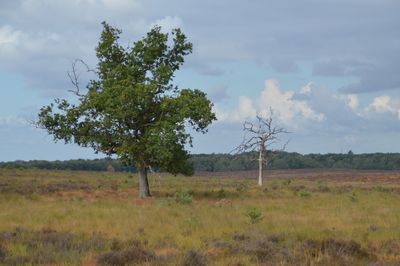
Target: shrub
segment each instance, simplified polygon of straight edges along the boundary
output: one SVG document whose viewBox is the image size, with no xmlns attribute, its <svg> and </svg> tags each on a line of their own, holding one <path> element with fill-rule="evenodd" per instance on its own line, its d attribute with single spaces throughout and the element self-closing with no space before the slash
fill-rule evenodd
<svg viewBox="0 0 400 266">
<path fill-rule="evenodd" d="M 225 198 L 226 196 L 226 191 L 225 193 L 224 189 L 220 188 L 222 189 L 218 190 L 217 195 L 217 197 L 221 199 L 221 198 Z"/>
<path fill-rule="evenodd" d="M 330 256 L 339 257 L 346 256 L 362 258 L 371 257 L 366 250 L 362 249 L 360 244 L 352 240 L 348 241 L 337 240 L 333 239 L 328 239 L 319 241 L 309 239 L 311 240 L 306 240 L 303 244 L 303 251 L 309 254 L 313 257 L 318 257 L 322 254 L 326 254 Z"/>
<path fill-rule="evenodd" d="M 6 251 L 4 247 L 0 245 L 0 263 L 4 262 L 4 261 L 6 257 L 7 252 Z"/>
<path fill-rule="evenodd" d="M 266 240 L 260 240 L 253 243 L 249 243 L 248 252 L 255 255 L 258 261 L 263 262 L 267 262 L 273 260 L 274 256 L 278 253 L 278 249 L 276 245 L 270 241 Z"/>
<path fill-rule="evenodd" d="M 289 263 L 292 256 L 288 252 L 287 248 L 280 243 L 284 241 L 283 236 L 279 235 L 258 235 L 252 238 L 246 235 L 236 233 L 233 237 L 235 241 L 234 248 L 230 250 L 235 253 L 239 252 L 243 253 L 249 256 L 254 262 L 265 263 L 268 265 L 303 265 L 297 261 L 297 264 L 293 263 Z M 288 262 L 287 264 L 282 261 Z"/>
<path fill-rule="evenodd" d="M 244 183 L 240 183 L 236 185 L 236 191 L 239 192 L 246 192 L 248 190 L 248 186 Z"/>
<path fill-rule="evenodd" d="M 181 192 L 176 192 L 174 197 L 176 202 L 181 204 L 185 204 L 188 205 L 192 203 L 193 197 L 190 193 L 183 191 Z"/>
<path fill-rule="evenodd" d="M 276 190 L 280 188 L 280 185 L 275 181 L 271 184 L 271 188 L 274 190 Z"/>
<path fill-rule="evenodd" d="M 311 196 L 311 192 L 307 191 L 308 190 L 304 190 L 302 191 L 298 194 L 302 197 L 310 197 Z"/>
<path fill-rule="evenodd" d="M 208 261 L 207 256 L 197 251 L 193 250 L 189 250 L 185 255 L 183 261 L 182 266 L 204 266 L 208 265 Z"/>
<path fill-rule="evenodd" d="M 354 192 L 353 192 L 348 196 L 349 198 L 352 202 L 357 202 L 358 201 L 358 197 L 356 193 Z"/>
<path fill-rule="evenodd" d="M 246 216 L 250 219 L 250 223 L 253 224 L 260 222 L 263 218 L 263 215 L 261 210 L 255 207 L 252 207 L 246 214 Z"/>
<path fill-rule="evenodd" d="M 93 234 L 90 238 L 86 237 L 78 236 L 68 232 L 59 232 L 49 229 L 45 229 L 38 231 L 30 231 L 23 228 L 17 228 L 13 231 L 0 233 L 0 240 L 7 241 L 12 248 L 14 245 L 23 247 L 25 251 L 23 255 L 20 255 L 11 251 L 12 249 L 8 252 L 0 247 L 0 264 L 4 263 L 6 265 L 22 265 L 26 264 L 30 265 L 47 264 L 56 264 L 59 262 L 63 262 L 67 264 L 78 264 L 81 257 L 90 252 L 102 250 L 106 245 L 106 240 L 97 234 Z"/>
<path fill-rule="evenodd" d="M 233 236 L 233 240 L 238 241 L 242 241 L 249 240 L 250 238 L 249 236 L 244 234 L 238 233 L 236 232 Z"/>
<path fill-rule="evenodd" d="M 374 189 L 375 191 L 380 192 L 387 192 L 388 190 L 388 189 L 379 184 L 375 186 Z"/>
<path fill-rule="evenodd" d="M 155 260 L 156 256 L 154 252 L 149 250 L 145 249 L 141 242 L 137 241 L 134 241 L 130 243 L 129 247 L 123 250 L 118 250 L 112 251 L 99 255 L 97 260 L 98 264 L 103 265 L 109 265 L 120 266 L 135 264 L 141 264 Z"/>
</svg>

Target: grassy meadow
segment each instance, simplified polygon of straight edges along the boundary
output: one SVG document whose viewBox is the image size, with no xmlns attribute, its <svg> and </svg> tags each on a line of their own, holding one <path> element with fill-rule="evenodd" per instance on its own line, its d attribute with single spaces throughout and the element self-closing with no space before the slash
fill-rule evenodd
<svg viewBox="0 0 400 266">
<path fill-rule="evenodd" d="M 149 199 L 137 199 L 137 175 L 127 173 L 0 169 L 0 265 L 335 265 L 400 265 L 400 172 L 386 171 L 333 171 L 315 170 L 265 171 L 266 184 L 262 190 L 256 186 L 256 172 L 199 173 L 192 177 L 153 174 L 150 179 L 153 197 Z"/>
</svg>

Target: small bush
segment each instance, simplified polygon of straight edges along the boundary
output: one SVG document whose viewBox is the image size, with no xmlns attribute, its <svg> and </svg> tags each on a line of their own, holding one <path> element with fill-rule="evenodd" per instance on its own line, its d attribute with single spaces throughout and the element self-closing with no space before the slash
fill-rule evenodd
<svg viewBox="0 0 400 266">
<path fill-rule="evenodd" d="M 273 260 L 275 255 L 278 253 L 278 249 L 276 245 L 270 241 L 266 240 L 260 240 L 254 243 L 250 243 L 249 249 L 249 253 L 254 254 L 259 262 L 267 262 Z"/>
<path fill-rule="evenodd" d="M 244 183 L 240 183 L 236 185 L 236 191 L 239 192 L 246 192 L 248 190 L 248 186 Z"/>
<path fill-rule="evenodd" d="M 223 241 L 220 239 L 217 238 L 212 240 L 212 245 L 214 248 L 218 248 L 228 250 L 232 249 L 232 244 L 231 244 L 228 242 Z"/>
<path fill-rule="evenodd" d="M 354 192 L 353 192 L 348 196 L 349 198 L 352 202 L 357 202 L 358 201 L 358 197 L 356 193 Z"/>
<path fill-rule="evenodd" d="M 263 218 L 263 215 L 261 210 L 255 207 L 252 207 L 246 214 L 246 216 L 250 219 L 250 223 L 253 224 L 260 222 Z"/>
<path fill-rule="evenodd" d="M 182 266 L 204 266 L 208 265 L 208 261 L 207 256 L 199 252 L 194 250 L 189 250 L 185 255 L 183 261 Z"/>
<path fill-rule="evenodd" d="M 31 194 L 28 194 L 26 195 L 26 199 L 34 201 L 38 201 L 40 197 L 39 196 L 36 192 L 35 192 Z"/>
<path fill-rule="evenodd" d="M 250 240 L 250 237 L 248 235 L 237 233 L 236 232 L 233 236 L 233 240 L 237 241 L 241 241 Z"/>
<path fill-rule="evenodd" d="M 220 188 L 222 189 L 218 190 L 217 195 L 217 197 L 221 199 L 226 197 L 226 191 L 225 193 L 224 189 Z"/>
<path fill-rule="evenodd" d="M 271 185 L 271 188 L 274 190 L 276 190 L 280 188 L 279 182 L 278 184 L 275 180 Z"/>
<path fill-rule="evenodd" d="M 388 189 L 379 184 L 375 186 L 374 189 L 375 191 L 380 192 L 387 192 L 388 190 Z"/>
<path fill-rule="evenodd" d="M 124 245 L 124 243 L 117 239 L 113 239 L 111 243 L 110 247 L 112 251 L 118 251 L 123 249 Z"/>
<path fill-rule="evenodd" d="M 394 239 L 392 240 L 388 240 L 378 243 L 372 244 L 371 242 L 369 249 L 372 251 L 381 255 L 384 255 L 389 257 L 391 256 L 395 256 L 399 254 L 400 254 L 400 240 Z"/>
<path fill-rule="evenodd" d="M 106 242 L 100 235 L 94 234 L 89 238 L 78 236 L 68 232 L 59 232 L 49 229 L 44 229 L 40 231 L 31 231 L 21 228 L 17 228 L 13 231 L 9 232 L 4 232 L 0 234 L 0 240 L 7 241 L 11 247 L 15 246 L 21 246 L 27 252 L 22 255 L 16 254 L 11 251 L 7 253 L 6 250 L 0 250 L 0 264 L 3 263 L 7 265 L 22 265 L 26 264 L 30 265 L 47 264 L 57 264 L 57 262 L 63 262 L 69 264 L 77 264 L 82 256 L 90 252 L 97 251 L 104 249 Z"/>
<path fill-rule="evenodd" d="M 348 241 L 337 240 L 333 239 L 327 239 L 322 241 L 310 240 L 306 240 L 303 244 L 303 251 L 308 253 L 313 257 L 318 257 L 321 253 L 326 254 L 330 256 L 338 257 L 347 256 L 361 258 L 366 258 L 370 256 L 366 250 L 362 249 L 360 244 L 352 240 Z"/>
<path fill-rule="evenodd" d="M 302 197 L 310 197 L 311 196 L 311 192 L 308 191 L 308 190 L 304 190 L 302 191 L 298 194 Z"/>
<path fill-rule="evenodd" d="M 4 261 L 6 257 L 7 252 L 4 247 L 0 245 L 0 263 L 4 262 Z"/>
<path fill-rule="evenodd" d="M 320 185 L 316 190 L 316 192 L 330 192 L 331 190 L 328 186 L 324 185 Z"/>
<path fill-rule="evenodd" d="M 240 240 L 236 242 L 237 244 L 237 250 L 242 252 L 250 256 L 254 260 L 261 263 L 269 263 L 266 265 L 276 265 L 286 259 L 284 258 L 290 255 L 285 254 L 286 248 L 280 244 L 285 239 L 280 235 L 259 235 L 254 239 L 246 237 L 242 238 L 239 237 Z"/>
<path fill-rule="evenodd" d="M 195 227 L 199 226 L 200 222 L 198 218 L 197 217 L 192 215 L 193 216 L 191 216 L 184 220 L 184 223 L 189 227 Z"/>
<path fill-rule="evenodd" d="M 132 241 L 127 249 L 121 250 L 111 251 L 100 255 L 97 260 L 98 264 L 102 265 L 106 265 L 121 266 L 135 264 L 141 264 L 155 260 L 156 256 L 154 252 L 149 250 L 145 249 L 141 242 L 137 241 Z"/>
<path fill-rule="evenodd" d="M 192 195 L 187 192 L 183 191 L 181 192 L 176 192 L 174 197 L 176 202 L 182 204 L 188 205 L 192 203 L 193 197 Z"/>
</svg>

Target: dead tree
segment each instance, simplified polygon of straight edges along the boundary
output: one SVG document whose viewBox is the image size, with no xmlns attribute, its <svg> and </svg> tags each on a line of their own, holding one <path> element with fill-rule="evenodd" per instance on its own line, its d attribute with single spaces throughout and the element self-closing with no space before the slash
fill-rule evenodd
<svg viewBox="0 0 400 266">
<path fill-rule="evenodd" d="M 257 120 L 255 123 L 247 121 L 244 122 L 243 127 L 245 134 L 242 144 L 237 147 L 234 151 L 237 154 L 244 152 L 249 152 L 258 151 L 258 159 L 257 159 L 259 166 L 258 184 L 261 188 L 263 185 L 263 168 L 267 162 L 266 157 L 266 153 L 269 147 L 275 144 L 279 141 L 278 137 L 280 134 L 291 133 L 284 129 L 285 128 L 276 127 L 273 122 L 273 112 L 271 109 L 267 118 L 262 117 L 259 115 L 256 116 Z M 287 143 L 283 146 L 282 150 L 284 150 Z"/>
</svg>

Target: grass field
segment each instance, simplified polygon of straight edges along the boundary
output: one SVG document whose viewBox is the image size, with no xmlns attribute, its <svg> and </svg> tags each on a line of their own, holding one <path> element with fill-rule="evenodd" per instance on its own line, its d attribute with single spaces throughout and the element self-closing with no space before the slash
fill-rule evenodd
<svg viewBox="0 0 400 266">
<path fill-rule="evenodd" d="M 0 265 L 237 265 L 400 265 L 400 172 L 308 170 L 294 171 L 267 171 L 265 189 L 256 187 L 256 172 L 208 173 L 199 173 L 193 177 L 175 177 L 167 175 L 151 175 L 150 180 L 153 197 L 149 199 L 137 199 L 137 176 L 127 173 L 26 170 L 2 169 L 0 173 Z"/>
</svg>

